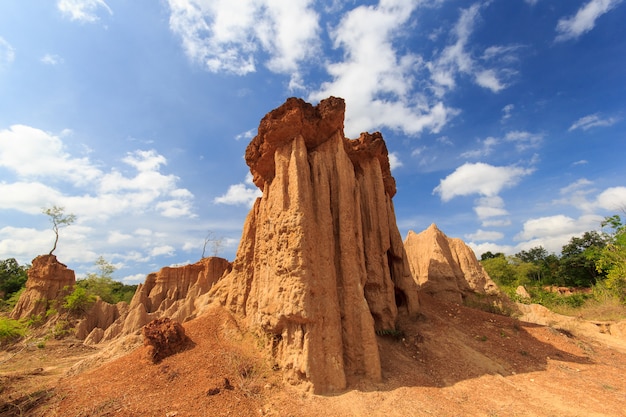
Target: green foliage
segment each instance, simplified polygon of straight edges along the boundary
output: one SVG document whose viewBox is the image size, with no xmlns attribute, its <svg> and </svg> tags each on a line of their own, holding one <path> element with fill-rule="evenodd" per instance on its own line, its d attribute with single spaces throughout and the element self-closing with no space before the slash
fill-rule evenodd
<svg viewBox="0 0 626 417">
<path fill-rule="evenodd" d="M 22 337 L 26 334 L 27 330 L 25 326 L 22 322 L 8 318 L 0 317 L 0 345 L 11 342 Z"/>
<path fill-rule="evenodd" d="M 0 311 L 12 311 L 15 306 L 17 303 L 21 295 L 25 289 L 25 287 L 24 287 L 19 290 L 20 291 L 15 292 L 9 296 L 6 300 L 0 299 Z"/>
<path fill-rule="evenodd" d="M 600 255 L 607 243 L 606 237 L 595 231 L 584 232 L 583 237 L 572 237 L 569 243 L 563 247 L 560 262 L 560 273 L 564 286 L 586 287 L 590 287 L 606 276 L 605 272 L 599 272 L 596 263 L 600 260 Z"/>
<path fill-rule="evenodd" d="M 14 258 L 8 258 L 8 259 L 0 261 L 0 299 L 7 300 L 15 293 L 21 290 L 25 285 L 27 278 L 27 274 L 28 266 L 20 266 Z"/>
<path fill-rule="evenodd" d="M 499 254 L 498 256 L 490 257 L 482 260 L 481 262 L 484 268 L 492 280 L 502 287 L 509 287 L 514 285 L 516 281 L 517 272 L 514 267 L 504 255 L 505 254 Z"/>
<path fill-rule="evenodd" d="M 88 293 L 86 289 L 78 286 L 75 286 L 73 291 L 64 298 L 64 302 L 63 307 L 68 310 L 71 314 L 75 314 L 77 315 L 85 313 L 93 304 L 96 300 L 96 296 Z"/>
<path fill-rule="evenodd" d="M 605 234 L 607 242 L 606 246 L 599 252 L 596 267 L 599 272 L 606 274 L 605 284 L 607 289 L 620 298 L 622 302 L 626 302 L 626 224 L 623 223 L 619 214 L 606 218 L 602 224 L 603 227 L 610 227 L 611 231 Z"/>
<path fill-rule="evenodd" d="M 121 301 L 130 302 L 136 290 L 137 285 L 126 285 L 120 282 L 112 280 L 111 276 L 115 271 L 115 267 L 109 263 L 102 256 L 97 259 L 95 263 L 99 271 L 98 273 L 89 273 L 86 278 L 78 281 L 76 285 L 86 290 L 89 294 L 100 297 L 104 301 L 113 304 Z"/>
</svg>

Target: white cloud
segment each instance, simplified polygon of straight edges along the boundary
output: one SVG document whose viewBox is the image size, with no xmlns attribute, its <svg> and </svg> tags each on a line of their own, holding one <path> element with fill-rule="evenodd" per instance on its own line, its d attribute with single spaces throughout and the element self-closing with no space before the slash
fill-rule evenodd
<svg viewBox="0 0 626 417">
<path fill-rule="evenodd" d="M 179 178 L 174 175 L 161 173 L 168 160 L 154 150 L 139 150 L 128 153 L 121 159 L 126 168 L 111 168 L 107 173 L 85 157 L 75 158 L 66 147 L 63 134 L 53 135 L 29 126 L 16 125 L 0 131 L 0 166 L 8 173 L 0 184 L 0 210 L 13 211 L 42 218 L 41 208 L 56 205 L 77 216 L 76 223 L 64 229 L 61 238 L 62 242 L 56 254 L 66 262 L 92 262 L 106 248 L 107 255 L 119 259 L 131 259 L 133 263 L 146 262 L 154 256 L 174 254 L 176 245 L 182 244 L 177 228 L 182 223 L 164 222 L 163 218 L 182 217 L 189 220 L 195 217 L 192 204 L 194 197 L 190 191 L 178 186 Z M 38 230 L 7 226 L 0 232 L 0 256 L 23 256 L 22 262 L 28 262 L 36 255 L 50 250 L 53 235 L 50 229 Z M 145 254 L 132 250 L 136 247 L 158 248 Z"/>
<path fill-rule="evenodd" d="M 61 138 L 38 129 L 23 125 L 14 125 L 7 129 L 0 131 L 0 165 L 13 171 L 21 178 L 54 178 L 68 181 L 75 185 L 83 185 L 94 180 L 102 175 L 101 171 L 90 162 L 88 158 L 74 158 L 66 151 Z"/>
<path fill-rule="evenodd" d="M 393 42 L 404 33 L 405 26 L 418 3 L 414 2 L 390 1 L 381 1 L 377 6 L 360 6 L 346 13 L 338 24 L 330 33 L 334 48 L 343 50 L 342 61 L 327 63 L 326 69 L 332 79 L 322 84 L 319 89 L 309 95 L 309 100 L 316 101 L 332 95 L 345 98 L 347 104 L 345 126 L 346 134 L 350 137 L 356 137 L 362 131 L 384 126 L 411 134 L 420 134 L 424 129 L 436 133 L 459 111 L 447 107 L 440 101 L 430 102 L 426 96 L 415 91 L 416 81 L 424 67 L 422 58 L 416 55 L 400 52 Z"/>
<path fill-rule="evenodd" d="M 586 213 L 592 213 L 598 210 L 607 210 L 613 212 L 622 211 L 626 206 L 626 187 L 622 186 L 612 187 L 606 189 L 600 192 L 596 189 L 592 188 L 593 182 L 583 178 L 562 188 L 560 191 L 561 198 L 554 200 L 553 203 L 570 205 Z"/>
<path fill-rule="evenodd" d="M 523 224 L 523 230 L 516 236 L 516 240 L 521 240 L 526 241 L 526 246 L 530 248 L 541 245 L 551 252 L 560 252 L 562 246 L 568 242 L 572 236 L 578 236 L 587 231 L 594 230 L 598 230 L 603 217 L 598 215 L 583 215 L 576 219 L 565 215 L 560 214 L 558 215 L 529 219 Z"/>
<path fill-rule="evenodd" d="M 455 89 L 457 77 L 462 74 L 470 76 L 476 84 L 495 93 L 499 92 L 508 86 L 504 80 L 517 72 L 506 66 L 518 60 L 514 53 L 521 45 L 491 46 L 486 49 L 480 58 L 492 67 L 484 68 L 473 58 L 469 40 L 473 31 L 480 18 L 480 8 L 488 6 L 489 2 L 481 4 L 477 2 L 468 8 L 463 10 L 451 34 L 455 42 L 445 47 L 435 59 L 425 64 L 430 72 L 430 78 L 433 83 L 432 87 L 438 96 L 443 96 L 447 91 Z"/>
<path fill-rule="evenodd" d="M 7 65 L 12 63 L 15 58 L 15 53 L 14 49 L 4 38 L 0 37 L 0 68 Z"/>
<path fill-rule="evenodd" d="M 161 245 L 163 246 L 158 246 L 151 249 L 150 254 L 152 256 L 173 256 L 175 253 L 175 248 L 169 245 Z"/>
<path fill-rule="evenodd" d="M 243 205 L 252 206 L 255 200 L 262 195 L 261 191 L 255 187 L 249 187 L 242 183 L 231 185 L 225 194 L 214 199 L 214 202 L 219 204 L 236 205 Z"/>
<path fill-rule="evenodd" d="M 12 183 L 0 182 L 0 194 L 2 197 L 0 200 L 0 209 L 12 209 L 31 214 L 40 214 L 43 207 L 54 205 L 62 205 L 63 195 L 60 191 L 39 182 L 16 182 Z"/>
<path fill-rule="evenodd" d="M 92 23 L 99 20 L 98 13 L 101 9 L 105 9 L 111 16 L 113 12 L 104 0 L 59 0 L 57 6 L 63 15 L 73 21 Z"/>
<path fill-rule="evenodd" d="M 476 82 L 479 86 L 490 89 L 492 92 L 496 93 L 507 87 L 505 83 L 504 85 L 498 78 L 495 71 L 491 69 L 481 71 L 476 74 Z"/>
<path fill-rule="evenodd" d="M 593 29 L 596 21 L 599 17 L 616 7 L 623 0 L 591 0 L 580 8 L 575 15 L 565 18 L 559 20 L 556 27 L 557 35 L 555 41 L 564 41 L 577 38 Z"/>
<path fill-rule="evenodd" d="M 404 166 L 398 155 L 396 152 L 393 152 L 388 154 L 390 166 L 390 169 L 393 171 L 397 168 Z"/>
<path fill-rule="evenodd" d="M 572 131 L 577 129 L 581 129 L 585 131 L 591 128 L 596 127 L 607 127 L 612 125 L 619 121 L 619 118 L 615 117 L 602 118 L 597 114 L 593 114 L 582 117 L 575 122 L 569 127 L 568 131 Z"/>
<path fill-rule="evenodd" d="M 614 212 L 621 211 L 623 212 L 626 207 L 626 187 L 620 186 L 622 187 L 612 187 L 605 190 L 598 195 L 595 202 L 595 205 L 600 208 Z"/>
<path fill-rule="evenodd" d="M 475 204 L 474 210 L 479 218 L 481 220 L 485 220 L 490 218 L 508 215 L 508 211 L 504 208 L 505 204 L 502 198 L 498 196 L 491 196 L 489 197 L 483 197 L 477 200 Z"/>
<path fill-rule="evenodd" d="M 502 113 L 503 113 L 501 121 L 503 122 L 509 119 L 512 115 L 512 111 L 513 111 L 515 106 L 512 104 L 508 104 L 502 108 Z"/>
<path fill-rule="evenodd" d="M 249 140 L 252 139 L 254 137 L 257 130 L 258 129 L 254 128 L 239 134 L 235 136 L 235 140 L 240 141 L 238 140 L 245 139 Z"/>
<path fill-rule="evenodd" d="M 269 55 L 265 64 L 271 71 L 292 75 L 292 83 L 297 84 L 299 80 L 299 66 L 301 61 L 314 55 L 317 50 L 319 26 L 317 14 L 312 7 L 313 2 L 309 0 L 295 2 L 291 1 L 245 0 L 234 2 L 227 0 L 208 1 L 196 0 L 168 0 L 171 12 L 170 21 L 170 29 L 181 37 L 184 49 L 188 57 L 212 72 L 228 72 L 242 75 L 256 71 L 256 61 L 265 53 Z"/>
<path fill-rule="evenodd" d="M 441 180 L 439 185 L 432 192 L 439 194 L 442 200 L 446 202 L 457 196 L 464 196 L 476 194 L 488 197 L 496 196 L 503 189 L 516 185 L 522 177 L 533 172 L 533 170 L 514 166 L 494 166 L 484 163 L 465 163 L 445 178 Z"/>
<path fill-rule="evenodd" d="M 54 66 L 63 63 L 63 59 L 60 56 L 52 54 L 46 54 L 39 60 L 43 63 L 47 65 L 51 65 Z"/>
<path fill-rule="evenodd" d="M 115 244 L 132 239 L 133 236 L 130 234 L 115 230 L 116 231 L 110 231 L 108 234 L 107 242 L 111 244 Z"/>
<path fill-rule="evenodd" d="M 521 152 L 529 149 L 536 148 L 540 145 L 543 139 L 543 134 L 532 133 L 525 131 L 511 131 L 506 134 L 504 139 L 509 142 L 514 142 L 517 150 Z"/>
<path fill-rule="evenodd" d="M 500 240 L 504 237 L 504 233 L 493 231 L 487 231 L 480 229 L 475 232 L 476 233 L 468 234 L 464 235 L 465 238 L 474 241 Z"/>
<path fill-rule="evenodd" d="M 473 159 L 480 158 L 490 155 L 493 151 L 494 147 L 499 143 L 498 139 L 493 137 L 489 137 L 484 140 L 478 142 L 482 145 L 481 148 L 464 152 L 460 154 L 460 157 L 463 158 Z"/>
</svg>

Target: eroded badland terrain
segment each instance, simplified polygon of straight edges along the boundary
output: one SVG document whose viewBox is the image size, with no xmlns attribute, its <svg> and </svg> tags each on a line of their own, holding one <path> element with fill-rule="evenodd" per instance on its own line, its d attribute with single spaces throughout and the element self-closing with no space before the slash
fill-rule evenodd
<svg viewBox="0 0 626 417">
<path fill-rule="evenodd" d="M 193 265 L 163 269 L 147 277 L 129 304 L 110 305 L 99 300 L 76 322 L 74 334 L 59 340 L 35 335 L 0 351 L 0 416 L 391 416 L 626 416 L 626 322 L 590 322 L 554 314 L 539 306 L 516 305 L 499 292 L 470 249 L 461 240 L 449 238 L 434 225 L 419 234 L 411 232 L 403 242 L 396 224 L 392 200 L 396 190 L 381 134 L 365 134 L 353 141 L 343 136 L 344 102 L 331 97 L 315 107 L 295 98 L 265 116 L 245 155 L 256 183 L 263 191 L 246 220 L 236 259 L 231 263 L 221 258 L 206 258 Z M 75 281 L 73 272 L 51 255 L 34 259 L 27 286 L 11 315 L 17 319 L 41 313 Z"/>
</svg>

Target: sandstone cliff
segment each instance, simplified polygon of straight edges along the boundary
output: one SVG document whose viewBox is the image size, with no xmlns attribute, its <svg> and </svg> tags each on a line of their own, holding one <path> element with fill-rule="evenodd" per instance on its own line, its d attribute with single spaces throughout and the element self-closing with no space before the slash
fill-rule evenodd
<svg viewBox="0 0 626 417">
<path fill-rule="evenodd" d="M 317 393 L 344 389 L 351 377 L 381 378 L 380 360 L 375 331 L 394 330 L 399 309 L 410 314 L 418 309 L 417 287 L 412 277 L 396 222 L 392 199 L 395 192 L 395 181 L 391 175 L 386 147 L 381 135 L 364 133 L 356 140 L 345 139 L 343 132 L 345 105 L 342 99 L 332 97 L 314 106 L 294 97 L 262 119 L 256 136 L 246 150 L 246 158 L 255 182 L 263 191 L 246 219 L 242 237 L 232 271 L 218 282 L 209 294 L 234 312 L 246 326 L 264 338 L 277 364 L 291 383 L 308 383 Z"/>
<path fill-rule="evenodd" d="M 166 317 L 182 322 L 189 320 L 196 315 L 198 297 L 208 292 L 211 287 L 225 272 L 230 270 L 230 263 L 226 259 L 215 257 L 208 257 L 193 264 L 177 267 L 165 267 L 157 272 L 148 275 L 144 283 L 139 285 L 128 307 L 121 303 L 115 306 L 102 302 L 96 303 L 86 317 L 77 327 L 76 336 L 82 339 L 88 344 L 111 340 L 119 336 L 127 335 L 136 332 L 152 320 Z"/>
<path fill-rule="evenodd" d="M 498 293 L 497 286 L 490 278 L 476 257 L 472 249 L 460 239 L 448 237 L 433 223 L 429 228 L 418 234 L 409 231 L 404 243 L 412 274 L 420 286 L 420 290 L 428 293 L 437 298 L 452 302 L 461 303 L 464 298 L 471 293 L 494 294 Z"/>
<path fill-rule="evenodd" d="M 46 312 L 52 302 L 62 303 L 63 297 L 68 294 L 75 283 L 75 276 L 74 271 L 58 261 L 55 255 L 42 255 L 37 257 L 32 261 L 32 265 L 28 271 L 28 277 L 25 290 L 21 295 L 11 314 L 11 318 L 18 319 L 41 315 L 41 317 L 45 317 Z"/>
</svg>

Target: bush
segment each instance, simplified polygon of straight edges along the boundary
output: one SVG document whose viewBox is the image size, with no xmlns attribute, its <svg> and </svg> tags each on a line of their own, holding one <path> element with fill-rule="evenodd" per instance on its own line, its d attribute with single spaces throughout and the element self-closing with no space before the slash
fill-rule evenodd
<svg viewBox="0 0 626 417">
<path fill-rule="evenodd" d="M 0 317 L 0 345 L 11 342 L 22 337 L 26 334 L 27 330 L 24 324 L 19 321 L 4 317 Z"/>
<path fill-rule="evenodd" d="M 93 304 L 96 301 L 97 297 L 91 294 L 89 294 L 85 288 L 79 286 L 75 286 L 74 290 L 68 295 L 64 298 L 64 302 L 63 307 L 68 310 L 72 314 L 76 314 L 76 315 L 85 313 Z"/>
</svg>

